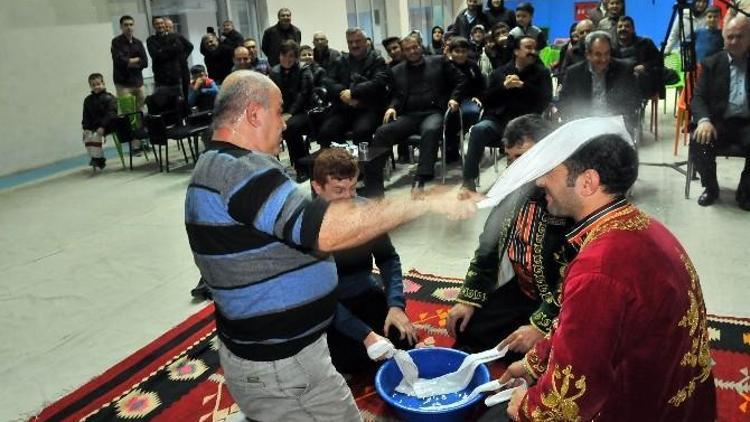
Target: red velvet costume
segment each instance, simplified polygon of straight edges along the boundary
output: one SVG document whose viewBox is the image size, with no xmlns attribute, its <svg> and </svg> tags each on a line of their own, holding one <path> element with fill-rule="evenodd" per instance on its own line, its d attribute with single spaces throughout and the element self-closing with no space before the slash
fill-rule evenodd
<svg viewBox="0 0 750 422">
<path fill-rule="evenodd" d="M 684 249 L 665 227 L 622 199 L 602 209 L 580 223 L 567 237 L 570 244 L 581 251 L 568 267 L 563 286 L 561 311 L 551 333 L 528 352 L 524 360 L 527 370 L 538 380 L 528 391 L 521 404 L 520 420 L 547 421 L 588 420 L 617 421 L 714 421 L 716 416 L 715 394 L 706 326 L 706 313 L 697 274 Z"/>
</svg>

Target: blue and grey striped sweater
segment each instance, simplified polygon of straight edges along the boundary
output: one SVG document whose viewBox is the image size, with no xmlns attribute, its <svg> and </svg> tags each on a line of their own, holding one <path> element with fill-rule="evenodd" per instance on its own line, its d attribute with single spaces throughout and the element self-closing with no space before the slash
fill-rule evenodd
<svg viewBox="0 0 750 422">
<path fill-rule="evenodd" d="M 333 258 L 319 255 L 314 249 L 327 204 L 321 200 L 312 201 L 298 189 L 296 184 L 285 175 L 283 167 L 276 158 L 265 154 L 246 151 L 228 143 L 212 142 L 208 150 L 200 158 L 193 173 L 187 193 L 185 207 L 185 224 L 195 262 L 213 294 L 216 306 L 217 332 L 223 342 L 235 355 L 249 360 L 268 361 L 290 357 L 317 339 L 332 321 L 336 305 L 337 274 Z"/>
</svg>

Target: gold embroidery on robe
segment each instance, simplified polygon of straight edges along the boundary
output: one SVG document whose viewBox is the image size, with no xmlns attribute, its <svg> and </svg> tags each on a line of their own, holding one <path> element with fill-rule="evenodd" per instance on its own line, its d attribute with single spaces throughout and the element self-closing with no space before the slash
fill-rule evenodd
<svg viewBox="0 0 750 422">
<path fill-rule="evenodd" d="M 603 217 L 600 221 L 596 222 L 594 227 L 589 230 L 581 245 L 581 250 L 589 244 L 608 232 L 616 230 L 623 231 L 638 231 L 645 230 L 648 226 L 650 222 L 650 218 L 645 214 L 630 204 L 620 210 L 609 214 Z M 634 214 L 631 216 L 627 215 Z"/>
<path fill-rule="evenodd" d="M 690 304 L 685 314 L 678 323 L 678 327 L 687 328 L 691 339 L 690 349 L 683 356 L 679 364 L 684 367 L 699 368 L 699 373 L 689 381 L 687 385 L 679 389 L 667 402 L 673 406 L 678 407 L 693 394 L 697 384 L 706 381 L 710 375 L 711 359 L 709 349 L 705 309 L 698 304 L 703 302 L 696 270 L 688 257 L 683 253 L 681 258 L 690 277 L 690 288 L 688 292 Z"/>
<path fill-rule="evenodd" d="M 532 417 L 534 421 L 580 421 L 580 410 L 576 401 L 582 397 L 586 391 L 586 377 L 582 376 L 578 378 L 573 374 L 571 365 L 566 366 L 561 372 L 558 365 L 555 365 L 551 383 L 552 391 L 548 394 L 542 394 L 541 401 L 546 410 L 537 408 L 532 413 Z M 571 388 L 575 386 L 575 391 Z"/>
</svg>

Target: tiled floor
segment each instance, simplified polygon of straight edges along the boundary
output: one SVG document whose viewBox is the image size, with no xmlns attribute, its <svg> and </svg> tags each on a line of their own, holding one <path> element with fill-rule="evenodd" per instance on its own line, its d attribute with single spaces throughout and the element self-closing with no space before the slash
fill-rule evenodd
<svg viewBox="0 0 750 422">
<path fill-rule="evenodd" d="M 0 399 L 0 421 L 23 419 L 138 349 L 203 306 L 192 302 L 188 293 L 198 278 L 183 226 L 183 201 L 190 168 L 179 169 L 169 174 L 156 174 L 153 164 L 140 165 L 134 172 L 122 170 L 116 160 L 112 160 L 103 174 L 92 175 L 91 169 L 78 167 L 37 182 L 0 191 L 0 269 L 3 275 L 0 285 L 0 318 L 4 340 L 0 346 L 0 378 L 5 387 Z M 644 166 L 632 194 L 634 202 L 667 225 L 685 245 L 699 271 L 709 312 L 750 317 L 750 260 L 747 255 L 750 244 L 750 213 L 736 208 L 733 197 L 743 163 L 738 159 L 719 160 L 721 201 L 709 208 L 699 207 L 695 201 L 701 190 L 698 182 L 693 184 L 691 200 L 683 199 L 684 176 L 669 168 Z M 450 222 L 437 217 L 426 217 L 391 233 L 405 267 L 446 275 L 463 276 L 487 214 L 483 212 L 466 222 Z M 679 157 L 672 156 L 673 117 L 659 114 L 663 139 L 656 144 L 648 134 L 640 150 L 642 162 L 669 163 L 684 159 L 687 151 L 681 147 Z M 402 165 L 394 176 L 395 189 L 408 189 L 408 170 Z M 486 189 L 496 176 L 491 166 L 481 176 Z M 452 168 L 451 179 L 456 181 L 460 171 Z"/>
</svg>

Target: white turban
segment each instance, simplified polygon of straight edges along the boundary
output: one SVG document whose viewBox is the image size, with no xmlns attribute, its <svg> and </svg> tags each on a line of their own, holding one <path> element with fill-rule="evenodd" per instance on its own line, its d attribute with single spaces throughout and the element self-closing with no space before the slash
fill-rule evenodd
<svg viewBox="0 0 750 422">
<path fill-rule="evenodd" d="M 601 135 L 610 134 L 615 134 L 620 136 L 632 145 L 633 141 L 625 126 L 622 116 L 614 116 L 610 117 L 594 117 L 575 120 L 563 125 L 537 143 L 509 166 L 507 170 L 501 175 L 487 194 L 487 198 L 478 203 L 479 208 L 493 207 L 500 203 L 505 197 L 517 189 L 541 177 L 562 163 L 581 147 L 591 140 Z"/>
</svg>

